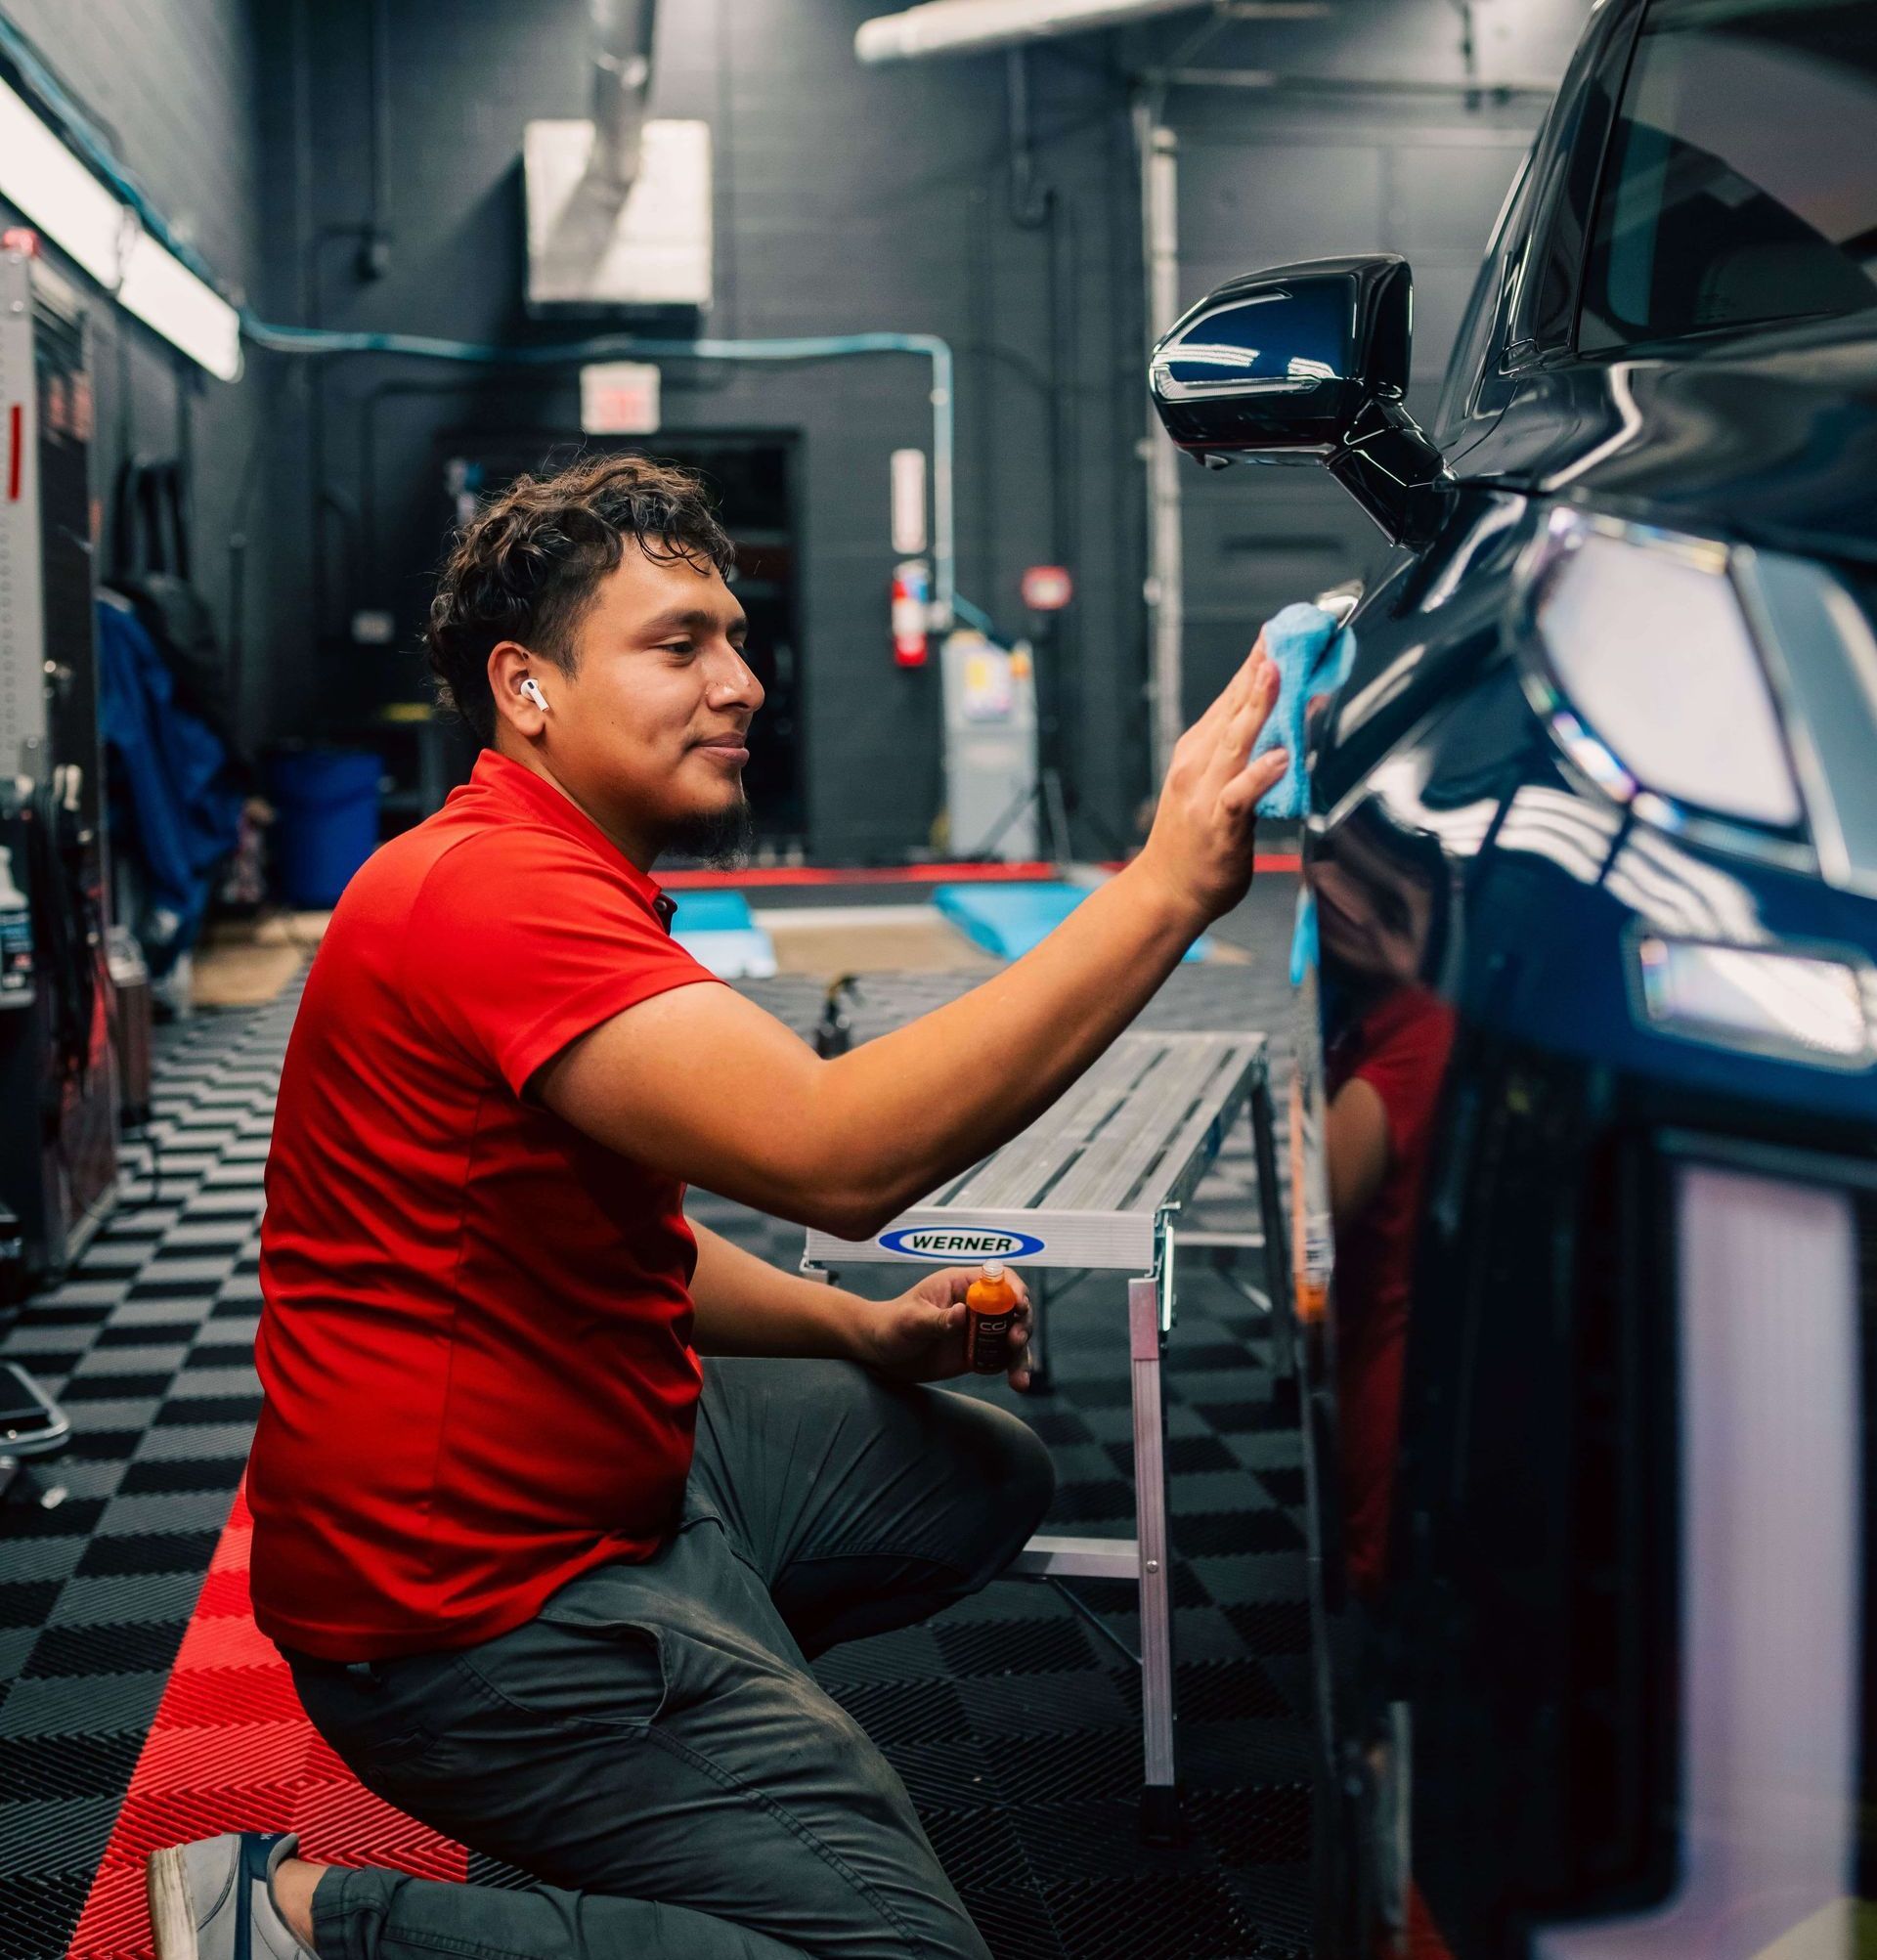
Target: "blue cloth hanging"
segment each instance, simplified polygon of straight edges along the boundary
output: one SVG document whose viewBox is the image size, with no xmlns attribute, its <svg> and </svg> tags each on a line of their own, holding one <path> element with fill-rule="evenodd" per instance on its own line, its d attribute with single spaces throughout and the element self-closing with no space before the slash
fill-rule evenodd
<svg viewBox="0 0 1877 1960">
<path fill-rule="evenodd" d="M 113 844 L 133 856 L 144 873 L 146 917 L 139 932 L 158 975 L 196 942 L 206 911 L 215 867 L 236 848 L 243 798 L 228 778 L 228 752 L 201 719 L 177 705 L 168 667 L 127 600 L 106 589 L 96 599 L 101 734 L 108 752 Z"/>
</svg>

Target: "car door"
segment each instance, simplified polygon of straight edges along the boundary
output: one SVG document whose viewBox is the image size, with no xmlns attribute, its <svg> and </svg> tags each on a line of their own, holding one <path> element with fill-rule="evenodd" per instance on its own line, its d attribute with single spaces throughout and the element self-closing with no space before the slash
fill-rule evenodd
<svg viewBox="0 0 1877 1960">
<path fill-rule="evenodd" d="M 1466 986 L 1465 901 L 1469 876 L 1534 726 L 1502 640 L 1514 571 L 1534 537 L 1533 460 L 1551 468 L 1596 435 L 1571 375 L 1570 331 L 1590 212 L 1640 5 L 1616 4 L 1594 18 L 1531 154 L 1510 190 L 1456 344 L 1432 431 L 1455 481 L 1446 517 L 1430 540 L 1391 549 L 1351 621 L 1354 654 L 1345 681 L 1314 722 L 1305 878 L 1292 969 L 1299 981 L 1292 1130 L 1295 1280 L 1320 1655 L 1319 1952 L 1368 1956 L 1381 1938 L 1432 1932 L 1410 1869 L 1408 1819 L 1416 1770 L 1412 1714 L 1397 1661 L 1416 1607 L 1403 1597 L 1398 1496 L 1403 1386 L 1431 1173 L 1455 1115 L 1447 1089 Z"/>
</svg>

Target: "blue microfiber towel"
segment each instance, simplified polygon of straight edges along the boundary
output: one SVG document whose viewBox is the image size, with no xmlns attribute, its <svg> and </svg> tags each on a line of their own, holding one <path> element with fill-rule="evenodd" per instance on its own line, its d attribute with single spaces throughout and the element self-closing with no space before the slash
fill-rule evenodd
<svg viewBox="0 0 1877 1960">
<path fill-rule="evenodd" d="M 1306 884 L 1299 888 L 1290 954 L 1289 978 L 1292 987 L 1300 987 L 1309 974 L 1320 964 L 1320 941 L 1315 897 Z"/>
<path fill-rule="evenodd" d="M 1339 631 L 1333 616 L 1314 604 L 1299 602 L 1287 606 L 1264 625 L 1265 650 L 1279 668 L 1280 692 L 1270 717 L 1253 744 L 1253 758 L 1281 745 L 1288 749 L 1289 761 L 1286 775 L 1258 802 L 1258 813 L 1269 818 L 1299 820 L 1308 809 L 1304 766 L 1307 708 L 1311 700 L 1337 687 L 1347 673 L 1354 654 L 1354 636 L 1346 628 Z"/>
</svg>

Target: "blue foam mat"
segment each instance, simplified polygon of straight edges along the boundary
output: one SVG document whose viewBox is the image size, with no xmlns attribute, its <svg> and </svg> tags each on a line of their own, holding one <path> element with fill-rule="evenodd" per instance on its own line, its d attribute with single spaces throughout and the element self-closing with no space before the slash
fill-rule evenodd
<svg viewBox="0 0 1877 1960">
<path fill-rule="evenodd" d="M 713 973 L 725 980 L 771 978 L 779 968 L 771 936 L 756 923 L 745 896 L 734 891 L 702 890 L 677 894 L 672 927 L 673 937 Z"/>
<path fill-rule="evenodd" d="M 672 894 L 676 905 L 673 921 L 673 933 L 747 931 L 756 930 L 756 923 L 746 898 L 740 892 L 720 890 L 694 890 Z"/>
<path fill-rule="evenodd" d="M 1069 916 L 1096 888 L 1053 882 L 1024 882 L 946 885 L 936 888 L 932 900 L 939 912 L 981 947 L 999 957 L 1015 960 L 1030 950 Z M 1204 959 L 1210 951 L 1209 943 L 1202 936 L 1188 948 L 1182 959 L 1191 964 Z"/>
</svg>

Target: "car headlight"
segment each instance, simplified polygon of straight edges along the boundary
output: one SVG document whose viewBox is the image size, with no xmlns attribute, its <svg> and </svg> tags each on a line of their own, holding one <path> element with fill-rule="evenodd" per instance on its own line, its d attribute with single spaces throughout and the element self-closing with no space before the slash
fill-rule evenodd
<svg viewBox="0 0 1877 1960">
<path fill-rule="evenodd" d="M 1789 947 L 1743 947 L 1688 941 L 1649 932 L 1631 942 L 1637 998 L 1643 1020 L 1659 1029 L 1708 1044 L 1820 1066 L 1862 1070 L 1877 1055 L 1873 1011 L 1877 1006 L 1877 972 L 1859 952 Z"/>
<path fill-rule="evenodd" d="M 1730 574 L 1726 546 L 1572 509 L 1553 510 L 1519 578 L 1522 630 L 1543 655 L 1529 675 L 1533 696 L 1567 755 L 1609 794 L 1674 828 L 1691 811 L 1786 830 L 1800 823 L 1803 807 L 1780 720 L 1748 619 Z"/>
</svg>

